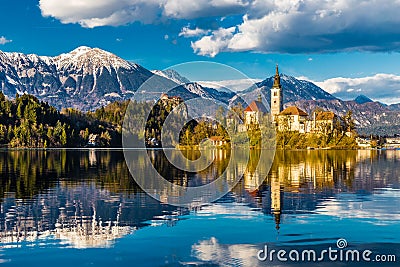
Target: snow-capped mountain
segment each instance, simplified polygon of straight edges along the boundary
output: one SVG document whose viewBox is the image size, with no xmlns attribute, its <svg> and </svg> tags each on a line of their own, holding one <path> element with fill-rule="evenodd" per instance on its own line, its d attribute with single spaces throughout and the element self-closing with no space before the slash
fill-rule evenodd
<svg viewBox="0 0 400 267">
<path fill-rule="evenodd" d="M 154 90 L 163 91 L 163 88 L 170 88 L 178 85 L 169 79 L 155 75 L 148 70 L 137 64 L 129 62 L 109 52 L 96 48 L 91 48 L 83 46 L 72 51 L 55 57 L 48 57 L 31 54 L 27 55 L 20 53 L 8 53 L 0 52 L 0 81 L 1 89 L 6 96 L 13 97 L 17 94 L 29 93 L 59 108 L 72 107 L 84 110 L 94 109 L 117 99 L 129 99 L 139 87 L 148 79 L 154 75 L 152 85 Z"/>
<path fill-rule="evenodd" d="M 325 110 L 329 110 L 340 116 L 344 115 L 349 111 L 351 111 L 357 130 L 360 134 L 371 135 L 381 135 L 381 136 L 398 134 L 400 130 L 400 112 L 392 107 L 379 102 L 374 102 L 358 103 L 354 100 L 350 101 L 345 101 L 338 99 L 334 100 L 300 100 L 286 103 L 285 106 L 294 105 L 304 110 L 310 114 L 318 107 Z"/>
<path fill-rule="evenodd" d="M 97 48 L 79 47 L 73 51 L 53 57 L 41 56 L 33 54 L 12 53 L 0 51 L 0 88 L 5 95 L 12 99 L 17 94 L 27 93 L 34 95 L 59 109 L 67 107 L 74 107 L 85 111 L 95 109 L 116 100 L 129 99 L 139 90 L 143 98 L 137 100 L 154 100 L 159 98 L 162 93 L 170 90 L 169 95 L 178 95 L 185 99 L 199 97 L 216 100 L 229 104 L 239 103 L 241 98 L 249 100 L 257 99 L 260 92 L 269 102 L 270 96 L 270 89 L 273 83 L 273 77 L 268 78 L 245 90 L 234 93 L 207 87 L 195 82 L 191 82 L 173 70 L 161 71 L 150 71 L 139 65 L 125 60 L 111 53 Z M 299 80 L 293 77 L 281 74 L 281 82 L 283 90 L 283 98 L 285 106 L 296 105 L 305 110 L 310 114 L 317 106 L 332 111 L 339 115 L 344 115 L 347 111 L 352 110 L 358 129 L 370 129 L 366 132 L 377 133 L 382 129 L 386 129 L 395 125 L 400 125 L 400 104 L 390 106 L 361 97 L 354 101 L 343 101 L 335 97 L 309 81 Z M 148 78 L 152 78 L 150 85 L 142 86 Z"/>
<path fill-rule="evenodd" d="M 303 80 L 299 80 L 291 76 L 281 74 L 281 83 L 283 90 L 283 99 L 284 103 L 293 101 L 302 100 L 316 100 L 320 99 L 329 100 L 338 99 L 322 89 L 313 83 L 308 81 Z M 258 94 L 262 93 L 266 99 L 270 100 L 270 89 L 272 86 L 274 81 L 274 77 L 272 76 L 268 78 L 243 91 L 239 92 L 239 95 L 250 97 L 256 99 Z"/>
<path fill-rule="evenodd" d="M 82 110 L 91 110 L 105 105 L 115 100 L 130 99 L 139 88 L 144 98 L 138 100 L 156 100 L 162 93 L 173 89 L 170 94 L 179 95 L 185 99 L 196 97 L 215 99 L 226 102 L 231 98 L 233 94 L 220 92 L 214 89 L 202 87 L 199 83 L 192 83 L 174 70 L 158 71 L 152 72 L 137 64 L 125 60 L 109 52 L 96 48 L 81 46 L 70 52 L 53 57 L 41 56 L 33 54 L 26 55 L 21 53 L 5 53 L 0 51 L 0 88 L 5 95 L 12 98 L 17 94 L 25 93 L 34 95 L 59 109 L 68 107 L 72 107 Z M 141 88 L 145 81 L 151 78 L 151 83 L 147 83 Z"/>
<path fill-rule="evenodd" d="M 194 97 L 199 97 L 210 99 L 214 99 L 222 102 L 228 104 L 230 99 L 234 96 L 233 92 L 226 90 L 217 89 L 209 87 L 198 82 L 192 82 L 188 79 L 182 76 L 176 71 L 172 69 L 165 70 L 154 70 L 151 72 L 157 75 L 171 80 L 180 85 L 169 92 L 173 95 L 178 95 L 185 99 L 190 99 Z"/>
<path fill-rule="evenodd" d="M 168 69 L 164 70 L 152 70 L 152 74 L 153 73 L 157 75 L 171 80 L 178 84 L 183 84 L 190 83 L 191 81 L 185 77 L 181 76 L 178 72 L 172 69 Z"/>
<path fill-rule="evenodd" d="M 226 104 L 229 104 L 230 100 L 235 94 L 231 92 L 221 91 L 211 88 L 204 87 L 199 84 L 195 82 L 191 82 L 189 83 L 183 84 L 177 87 L 170 91 L 170 94 L 174 95 L 178 95 L 182 97 L 184 99 L 189 99 L 197 97 L 201 97 L 207 99 L 213 99 L 222 102 Z"/>
<path fill-rule="evenodd" d="M 256 83 L 262 81 L 258 79 L 235 79 L 233 80 L 209 81 L 195 81 L 204 87 L 213 88 L 219 91 L 231 92 L 235 92 L 242 91 L 252 86 Z"/>
<path fill-rule="evenodd" d="M 42 95 L 46 92 L 51 94 L 56 93 L 61 84 L 58 78 L 57 69 L 52 58 L 48 57 L 41 57 L 33 54 L 27 55 L 20 53 L 4 53 L 0 51 L 0 83 L 2 91 L 7 95 L 13 97 L 17 93 L 21 94 L 24 93 L 31 93 L 37 95 Z"/>
</svg>

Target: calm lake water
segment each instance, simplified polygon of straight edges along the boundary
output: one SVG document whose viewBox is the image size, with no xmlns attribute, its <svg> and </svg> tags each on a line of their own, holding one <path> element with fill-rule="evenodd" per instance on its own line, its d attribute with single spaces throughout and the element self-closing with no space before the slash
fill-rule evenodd
<svg viewBox="0 0 400 267">
<path fill-rule="evenodd" d="M 244 177 L 233 190 L 215 203 L 192 210 L 162 204 L 150 197 L 139 188 L 130 175 L 122 151 L 92 150 L 17 150 L 0 152 L 0 262 L 5 266 L 290 266 L 400 266 L 400 151 L 277 151 L 271 170 L 259 188 L 253 181 L 258 174 L 250 166 Z M 370 250 L 374 253 L 369 257 L 396 255 L 397 262 L 378 263 L 374 262 L 328 261 L 310 263 L 289 261 L 259 261 L 257 253 L 267 245 L 269 250 L 311 250 L 320 251 L 330 248 L 340 250 L 337 245 L 337 239 L 345 239 L 348 247 L 341 249 Z M 169 166 L 159 150 L 138 153 L 138 162 L 147 155 L 153 159 L 154 166 L 171 181 L 183 185 L 196 186 L 210 182 L 213 178 L 212 174 L 219 174 L 226 164 L 228 155 L 223 154 L 207 172 L 198 174 L 179 171 Z"/>
</svg>

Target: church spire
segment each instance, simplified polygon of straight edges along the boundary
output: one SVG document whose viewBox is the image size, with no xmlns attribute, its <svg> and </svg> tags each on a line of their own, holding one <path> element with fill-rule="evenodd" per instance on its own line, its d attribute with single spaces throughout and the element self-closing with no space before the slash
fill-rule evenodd
<svg viewBox="0 0 400 267">
<path fill-rule="evenodd" d="M 276 66 L 276 75 L 275 73 L 273 88 L 281 88 L 280 79 L 278 64 Z"/>
<path fill-rule="evenodd" d="M 274 77 L 274 81 L 273 85 L 271 89 L 271 109 L 272 121 L 275 122 L 276 116 L 280 114 L 283 109 L 283 97 L 282 86 L 280 82 L 280 77 L 279 72 L 278 65 L 276 65 L 276 73 Z"/>
</svg>

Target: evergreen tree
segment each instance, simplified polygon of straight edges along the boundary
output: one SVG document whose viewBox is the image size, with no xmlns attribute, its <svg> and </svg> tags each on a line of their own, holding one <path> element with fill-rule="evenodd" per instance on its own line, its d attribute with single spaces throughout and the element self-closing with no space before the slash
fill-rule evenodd
<svg viewBox="0 0 400 267">
<path fill-rule="evenodd" d="M 21 102 L 18 103 L 17 112 L 17 118 L 19 119 L 23 118 L 23 108 L 24 110 L 23 105 L 23 103 Z"/>
</svg>

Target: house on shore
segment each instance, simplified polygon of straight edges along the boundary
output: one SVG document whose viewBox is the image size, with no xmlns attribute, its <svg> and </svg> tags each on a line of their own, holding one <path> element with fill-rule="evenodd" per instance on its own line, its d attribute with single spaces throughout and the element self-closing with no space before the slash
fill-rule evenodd
<svg viewBox="0 0 400 267">
<path fill-rule="evenodd" d="M 212 136 L 209 138 L 211 142 L 211 145 L 218 147 L 224 146 L 228 144 L 228 141 L 222 136 Z"/>
<path fill-rule="evenodd" d="M 366 149 L 368 149 L 372 148 L 372 143 L 371 139 L 367 138 L 362 138 L 358 137 L 357 139 L 356 137 L 356 140 L 358 147 Z"/>
<path fill-rule="evenodd" d="M 99 136 L 96 134 L 90 134 L 88 140 L 87 146 L 92 147 L 94 147 L 98 145 L 99 140 Z"/>
<path fill-rule="evenodd" d="M 385 148 L 390 149 L 400 149 L 400 137 L 396 137 L 392 138 L 386 138 L 386 140 L 384 146 Z"/>
</svg>

